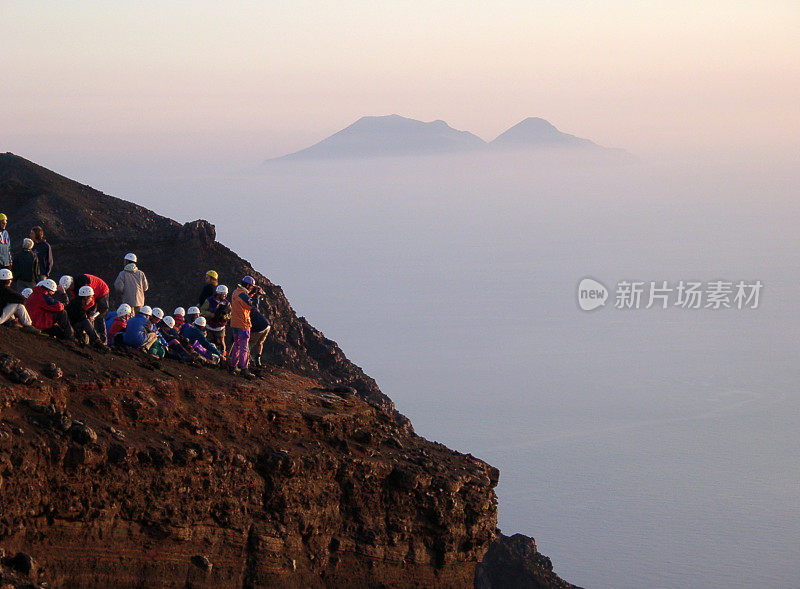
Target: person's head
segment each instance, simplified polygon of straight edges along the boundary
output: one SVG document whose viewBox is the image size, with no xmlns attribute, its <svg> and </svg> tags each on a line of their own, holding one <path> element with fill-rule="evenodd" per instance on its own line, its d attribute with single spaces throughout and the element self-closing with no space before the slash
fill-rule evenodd
<svg viewBox="0 0 800 589">
<path fill-rule="evenodd" d="M 11 284 L 13 277 L 11 270 L 7 269 L 0 269 L 0 285 L 7 286 Z"/>
<path fill-rule="evenodd" d="M 254 290 L 255 286 L 255 279 L 251 276 L 244 276 L 241 281 L 239 285 L 249 291 Z"/>
<path fill-rule="evenodd" d="M 87 299 L 94 296 L 94 289 L 90 286 L 82 286 L 78 291 L 78 297 Z"/>
<path fill-rule="evenodd" d="M 186 313 L 185 309 L 182 307 L 177 307 L 173 312 L 173 317 L 178 317 L 176 316 L 184 317 Z"/>
<path fill-rule="evenodd" d="M 140 315 L 146 316 L 149 317 L 152 315 L 152 308 L 146 305 L 141 307 L 138 313 Z"/>
<path fill-rule="evenodd" d="M 51 279 L 46 279 L 36 284 L 50 294 L 54 294 L 58 288 L 56 283 Z"/>
<path fill-rule="evenodd" d="M 169 316 L 165 316 L 162 323 L 168 327 L 166 328 L 173 329 L 175 325 L 175 321 L 173 317 Z"/>
<path fill-rule="evenodd" d="M 116 313 L 117 317 L 124 319 L 128 319 L 132 312 L 132 308 L 126 303 L 122 303 L 118 308 Z"/>
<path fill-rule="evenodd" d="M 22 290 L 21 294 L 26 300 L 32 293 L 32 289 L 28 287 L 26 287 L 26 288 Z"/>
<path fill-rule="evenodd" d="M 156 307 L 152 309 L 151 317 L 150 319 L 153 324 L 156 324 L 161 321 L 164 317 L 164 311 L 160 308 Z"/>
<path fill-rule="evenodd" d="M 30 234 L 30 238 L 36 243 L 38 243 L 44 240 L 44 229 L 40 226 L 34 226 L 31 230 Z"/>
<path fill-rule="evenodd" d="M 136 264 L 138 261 L 136 254 L 132 253 L 127 253 L 124 257 L 124 259 L 126 266 L 132 263 L 132 264 Z"/>
<path fill-rule="evenodd" d="M 0 213 L 0 230 L 5 230 L 8 221 L 7 217 L 4 213 Z"/>
<path fill-rule="evenodd" d="M 207 284 L 217 284 L 218 280 L 218 274 L 217 272 L 213 270 L 209 270 L 206 274 L 205 276 L 205 280 Z"/>
<path fill-rule="evenodd" d="M 200 311 L 198 307 L 192 305 L 186 312 L 186 321 L 192 323 L 198 317 L 200 316 Z"/>
<path fill-rule="evenodd" d="M 68 291 L 73 286 L 74 282 L 72 276 L 65 275 L 60 278 L 58 285 L 58 290 L 63 293 Z"/>
<path fill-rule="evenodd" d="M 22 242 L 22 246 L 23 250 L 31 250 L 33 247 L 34 243 L 32 239 L 28 238 L 24 238 Z"/>
<path fill-rule="evenodd" d="M 224 300 L 225 298 L 228 294 L 228 290 L 227 286 L 223 285 L 220 285 L 216 287 L 216 298 L 219 300 Z"/>
<path fill-rule="evenodd" d="M 197 317 L 193 322 L 194 326 L 203 331 L 206 327 L 206 319 L 203 317 Z"/>
</svg>

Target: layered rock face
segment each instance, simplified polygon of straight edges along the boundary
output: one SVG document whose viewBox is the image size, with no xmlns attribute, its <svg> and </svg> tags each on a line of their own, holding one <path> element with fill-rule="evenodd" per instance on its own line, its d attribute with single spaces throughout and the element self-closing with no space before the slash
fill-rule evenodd
<svg viewBox="0 0 800 589">
<path fill-rule="evenodd" d="M 55 381 L 42 377 L 35 385 L 0 385 L 0 544 L 7 554 L 28 553 L 38 565 L 33 576 L 61 587 L 175 587 L 471 586 L 476 566 L 495 536 L 497 470 L 481 461 L 420 438 L 386 412 L 344 389 L 330 389 L 313 380 L 275 368 L 252 384 L 233 379 L 219 370 L 156 364 L 139 355 L 104 355 L 67 349 L 61 344 L 3 328 L 3 347 L 35 371 L 46 359 L 60 365 L 65 376 Z"/>
</svg>

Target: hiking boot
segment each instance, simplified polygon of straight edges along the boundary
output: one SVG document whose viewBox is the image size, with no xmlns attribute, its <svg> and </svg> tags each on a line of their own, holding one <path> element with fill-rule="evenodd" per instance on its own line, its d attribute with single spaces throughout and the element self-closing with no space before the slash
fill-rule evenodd
<svg viewBox="0 0 800 589">
<path fill-rule="evenodd" d="M 92 344 L 93 348 L 99 352 L 103 354 L 107 353 L 109 352 L 109 348 L 101 342 L 97 341 Z"/>
<path fill-rule="evenodd" d="M 241 373 L 240 376 L 248 380 L 252 380 L 256 378 L 254 374 L 251 373 L 248 369 L 244 369 Z"/>
<path fill-rule="evenodd" d="M 32 325 L 27 325 L 22 327 L 21 332 L 36 335 L 40 335 L 43 333 L 38 329 L 36 328 Z"/>
</svg>

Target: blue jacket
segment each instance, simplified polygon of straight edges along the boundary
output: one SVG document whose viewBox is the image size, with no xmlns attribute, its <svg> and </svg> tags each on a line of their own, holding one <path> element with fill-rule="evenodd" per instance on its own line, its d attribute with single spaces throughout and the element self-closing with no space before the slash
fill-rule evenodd
<svg viewBox="0 0 800 589">
<path fill-rule="evenodd" d="M 181 328 L 180 335 L 188 339 L 190 343 L 198 342 L 207 350 L 216 355 L 221 355 L 221 354 L 214 344 L 208 341 L 202 331 L 190 324 L 186 323 Z"/>
<path fill-rule="evenodd" d="M 127 326 L 123 340 L 125 344 L 138 347 L 143 345 L 147 338 L 147 334 L 152 332 L 152 324 L 149 317 L 140 313 L 136 315 L 127 322 Z"/>
<path fill-rule="evenodd" d="M 117 312 L 115 311 L 109 311 L 106 315 L 104 321 L 106 327 L 106 331 L 110 330 L 110 328 L 117 316 Z"/>
</svg>

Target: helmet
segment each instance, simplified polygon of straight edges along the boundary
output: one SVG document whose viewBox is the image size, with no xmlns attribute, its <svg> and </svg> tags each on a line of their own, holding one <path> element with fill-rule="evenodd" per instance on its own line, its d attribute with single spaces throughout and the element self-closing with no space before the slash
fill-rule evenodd
<svg viewBox="0 0 800 589">
<path fill-rule="evenodd" d="M 39 286 L 41 286 L 45 289 L 52 292 L 55 292 L 58 288 L 56 282 L 51 279 L 45 279 L 39 283 Z"/>
<path fill-rule="evenodd" d="M 7 216 L 5 214 L 1 213 L 0 214 L 0 221 L 7 221 Z"/>
<path fill-rule="evenodd" d="M 160 308 L 156 307 L 152 309 L 152 316 L 155 317 L 160 320 L 164 318 L 164 311 Z"/>
<path fill-rule="evenodd" d="M 72 276 L 65 275 L 60 278 L 58 285 L 65 290 L 71 288 L 74 282 Z"/>
<path fill-rule="evenodd" d="M 246 284 L 251 286 L 255 286 L 255 281 L 253 277 L 251 276 L 245 276 L 242 280 L 242 284 Z"/>
<path fill-rule="evenodd" d="M 4 268 L 5 269 L 0 269 L 0 280 L 10 280 L 14 277 L 10 269 Z"/>
<path fill-rule="evenodd" d="M 187 310 L 186 315 L 199 315 L 200 311 L 198 307 L 194 306 L 192 306 Z"/>
<path fill-rule="evenodd" d="M 22 241 L 22 246 L 24 250 L 31 250 L 34 244 L 33 240 L 29 238 L 24 238 Z"/>
<path fill-rule="evenodd" d="M 139 313 L 144 315 L 151 316 L 152 314 L 152 308 L 146 305 L 140 308 Z"/>
<path fill-rule="evenodd" d="M 173 312 L 173 316 L 180 315 L 180 316 L 184 316 L 186 313 L 185 309 L 182 307 L 177 307 Z"/>
<path fill-rule="evenodd" d="M 124 256 L 124 260 L 129 261 L 127 262 L 137 263 L 137 256 L 133 253 L 128 253 Z"/>
<path fill-rule="evenodd" d="M 78 294 L 78 296 L 83 297 L 94 296 L 94 291 L 92 287 L 90 286 L 83 286 L 79 289 Z"/>
<path fill-rule="evenodd" d="M 32 293 L 32 289 L 30 288 L 25 288 L 21 293 L 21 295 L 27 299 Z"/>
<path fill-rule="evenodd" d="M 167 325 L 167 327 L 171 329 L 175 327 L 175 322 L 174 318 L 170 316 L 166 316 L 163 320 L 163 323 Z"/>
<path fill-rule="evenodd" d="M 122 303 L 118 308 L 116 313 L 118 317 L 127 315 L 131 314 L 132 310 L 130 306 L 126 303 Z"/>
<path fill-rule="evenodd" d="M 225 285 L 218 285 L 216 289 L 216 293 L 219 294 L 227 295 L 228 293 L 228 287 Z"/>
<path fill-rule="evenodd" d="M 207 323 L 205 318 L 203 317 L 197 317 L 194 321 L 195 325 L 201 328 L 205 328 Z"/>
<path fill-rule="evenodd" d="M 213 270 L 209 270 L 206 274 L 206 276 L 210 277 L 216 280 L 217 278 L 218 280 L 218 274 L 217 272 Z"/>
</svg>

